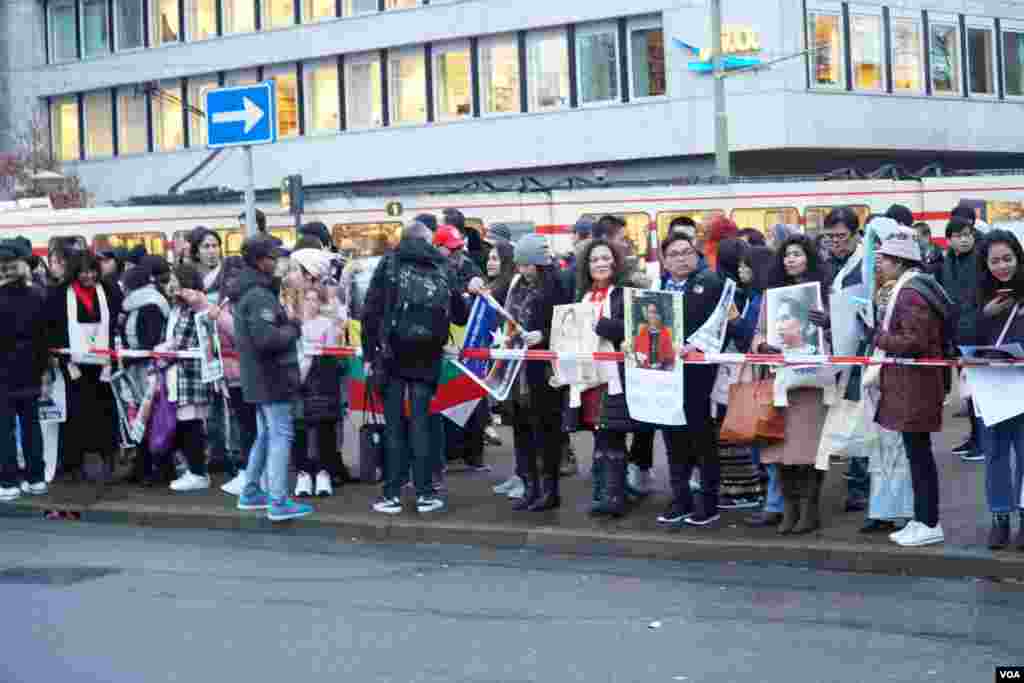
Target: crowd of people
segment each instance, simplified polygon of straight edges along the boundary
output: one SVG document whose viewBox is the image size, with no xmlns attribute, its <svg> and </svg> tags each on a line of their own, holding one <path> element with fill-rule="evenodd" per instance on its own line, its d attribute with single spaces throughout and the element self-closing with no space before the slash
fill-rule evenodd
<svg viewBox="0 0 1024 683">
<path fill-rule="evenodd" d="M 240 510 L 265 510 L 272 521 L 310 515 L 304 496 L 329 496 L 347 479 L 340 423 L 347 405 L 346 363 L 304 351 L 315 346 L 359 345 L 367 384 L 381 395 L 385 425 L 382 493 L 372 510 L 392 515 L 404 511 L 402 490 L 411 483 L 421 515 L 445 509 L 444 466 L 455 454 L 480 471 L 494 413 L 512 424 L 516 473 L 493 488 L 521 512 L 558 509 L 569 433 L 593 432 L 592 515 L 619 518 L 655 489 L 652 473 L 654 436 L 660 430 L 667 454 L 671 498 L 655 522 L 662 526 L 714 527 L 722 509 L 749 509 L 748 526 L 775 527 L 779 534 L 807 534 L 820 528 L 823 482 L 840 449 L 848 462 L 846 512 L 865 514 L 863 533 L 884 532 L 901 547 L 942 543 L 937 470 L 931 435 L 942 430 L 944 405 L 958 378 L 949 367 L 889 364 L 793 371 L 787 366 L 686 364 L 682 400 L 686 427 L 650 424 L 631 417 L 624 365 L 597 364 L 597 384 L 558 386 L 548 362 L 526 362 L 504 404 L 482 400 L 462 428 L 430 410 L 453 326 L 466 324 L 475 297 L 488 294 L 515 320 L 525 348 L 550 348 L 553 307 L 574 302 L 592 306 L 601 350 L 639 352 L 644 367 L 671 370 L 696 348 L 688 341 L 714 314 L 729 280 L 736 286 L 722 351 L 768 354 L 829 354 L 833 343 L 831 299 L 865 286 L 863 263 L 871 252 L 874 296 L 855 319 L 855 355 L 906 358 L 955 357 L 960 346 L 1024 343 L 1024 252 L 1013 233 L 980 225 L 973 208 L 957 206 L 946 228 L 949 249 L 935 248 L 927 223 L 914 223 L 911 210 L 898 205 L 864 223 L 850 207 L 830 211 L 816 240 L 781 224 L 763 234 L 718 215 L 700 226 L 686 216 L 674 220 L 660 242 L 660 283 L 632 251 L 622 220 L 612 215 L 576 223 L 573 253 L 555 256 L 543 235 L 527 234 L 516 241 L 499 225 L 482 237 L 457 210 L 416 216 L 374 271 L 359 312 L 361 338 L 348 339 L 350 301 L 339 285 L 340 259 L 323 224 L 306 224 L 292 251 L 264 232 L 244 242 L 241 256 L 226 257 L 218 233 L 201 227 L 190 233 L 188 250 L 171 261 L 140 249 L 91 252 L 57 241 L 46 260 L 33 257 L 27 239 L 0 242 L 0 392 L 7 396 L 0 433 L 0 501 L 48 492 L 41 451 L 45 442 L 57 443 L 58 477 L 111 479 L 125 438 L 111 385 L 112 372 L 132 373 L 140 385 L 153 382 L 174 408 L 172 438 L 157 449 L 150 435 L 135 441 L 132 481 L 182 492 L 209 489 L 211 469 L 222 469 Z M 1024 549 L 1021 489 L 1024 415 L 986 427 L 967 400 L 972 435 L 953 452 L 968 462 L 984 462 L 993 550 L 1011 546 L 1013 512 L 1019 517 L 1015 546 Z M 737 443 L 718 438 L 729 417 L 731 387 L 756 380 L 770 383 L 785 430 L 778 438 Z M 223 376 L 206 382 L 195 357 L 112 357 L 81 350 L 184 351 L 198 347 L 199 316 L 213 320 L 223 354 Z M 639 335 L 625 329 L 626 287 L 681 293 L 684 307 L 682 338 L 674 338 L 656 306 L 647 306 Z M 66 422 L 40 425 L 38 399 L 58 372 L 67 386 Z M 781 300 L 773 330 L 768 329 L 768 293 L 775 288 L 820 284 L 821 304 L 811 307 L 795 298 Z M 82 468 L 90 452 L 104 464 L 99 474 Z"/>
</svg>

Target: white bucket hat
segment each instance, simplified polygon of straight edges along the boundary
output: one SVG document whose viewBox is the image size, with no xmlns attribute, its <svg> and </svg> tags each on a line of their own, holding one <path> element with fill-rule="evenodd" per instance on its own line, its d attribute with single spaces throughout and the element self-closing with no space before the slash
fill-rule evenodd
<svg viewBox="0 0 1024 683">
<path fill-rule="evenodd" d="M 881 244 L 876 253 L 899 258 L 918 263 L 922 261 L 921 249 L 914 231 L 905 228 L 901 228 L 892 232 Z"/>
</svg>

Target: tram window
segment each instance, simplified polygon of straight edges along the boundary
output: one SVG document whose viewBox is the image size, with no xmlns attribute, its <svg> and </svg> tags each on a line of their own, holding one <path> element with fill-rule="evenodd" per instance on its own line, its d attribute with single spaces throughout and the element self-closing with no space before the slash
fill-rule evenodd
<svg viewBox="0 0 1024 683">
<path fill-rule="evenodd" d="M 750 208 L 734 209 L 730 214 L 732 219 L 740 229 L 753 228 L 765 234 L 769 228 L 778 224 L 799 226 L 800 218 L 799 212 L 796 208 L 786 207 L 774 207 L 772 208 Z"/>
<path fill-rule="evenodd" d="M 651 220 L 650 215 L 644 212 L 630 212 L 628 213 L 613 213 L 609 214 L 603 213 L 591 213 L 582 215 L 580 218 L 590 220 L 596 224 L 600 218 L 606 215 L 611 215 L 624 221 L 626 225 L 625 230 L 625 236 L 632 254 L 642 256 L 647 253 L 648 233 Z"/>
<path fill-rule="evenodd" d="M 1024 221 L 1024 202 L 1018 201 L 989 201 L 987 204 L 987 223 L 992 224 L 1007 222 L 1011 222 Z"/>
<path fill-rule="evenodd" d="M 285 248 L 290 249 L 292 248 L 297 240 L 295 228 L 269 228 L 269 231 L 272 236 L 281 240 Z"/>
<path fill-rule="evenodd" d="M 382 256 L 397 246 L 401 236 L 402 222 L 385 222 L 383 223 L 343 223 L 335 224 L 332 229 L 332 237 L 339 251 L 352 258 L 362 258 L 378 256 Z"/>
<path fill-rule="evenodd" d="M 687 217 L 693 220 L 699 227 L 705 222 L 716 216 L 722 216 L 726 213 L 719 209 L 703 209 L 699 210 L 689 210 L 660 212 L 657 219 L 659 242 L 668 236 L 669 227 L 674 219 L 681 217 Z M 698 233 L 700 236 L 700 229 Z"/>
<path fill-rule="evenodd" d="M 829 206 L 813 206 L 805 208 L 805 233 L 813 237 L 817 236 L 823 226 L 824 220 L 830 211 L 837 207 Z M 848 205 L 857 214 L 862 230 L 871 210 L 867 205 Z"/>
<path fill-rule="evenodd" d="M 95 237 L 94 245 L 97 250 L 108 248 L 114 249 L 118 248 L 131 249 L 140 244 L 145 248 L 148 254 L 160 256 L 165 255 L 165 237 L 163 233 L 155 232 L 129 232 L 131 233 L 99 234 Z"/>
<path fill-rule="evenodd" d="M 75 249 L 82 250 L 86 250 L 88 247 L 88 243 L 85 237 L 80 235 L 72 235 L 70 236 L 66 236 L 52 237 L 48 242 L 48 251 L 52 251 L 58 243 L 63 243 Z"/>
<path fill-rule="evenodd" d="M 225 256 L 236 256 L 241 254 L 241 248 L 244 238 L 241 229 L 237 228 L 216 228 L 215 230 L 221 239 L 222 249 Z"/>
<path fill-rule="evenodd" d="M 465 226 L 468 228 L 472 228 L 476 230 L 481 236 L 484 236 L 486 231 L 484 221 L 481 219 L 477 218 L 465 217 Z"/>
</svg>

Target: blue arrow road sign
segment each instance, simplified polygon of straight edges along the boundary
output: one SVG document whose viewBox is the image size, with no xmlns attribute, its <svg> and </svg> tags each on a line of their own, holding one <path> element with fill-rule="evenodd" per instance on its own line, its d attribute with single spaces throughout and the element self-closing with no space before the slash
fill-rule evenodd
<svg viewBox="0 0 1024 683">
<path fill-rule="evenodd" d="M 276 142 L 276 120 L 274 82 L 268 81 L 254 85 L 224 88 L 208 91 L 206 95 L 207 147 L 212 148 L 265 144 Z"/>
</svg>

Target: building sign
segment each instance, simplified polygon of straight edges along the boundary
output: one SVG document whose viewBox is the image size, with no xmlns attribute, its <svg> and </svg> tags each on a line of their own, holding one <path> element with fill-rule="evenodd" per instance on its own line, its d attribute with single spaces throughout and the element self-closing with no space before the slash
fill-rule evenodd
<svg viewBox="0 0 1024 683">
<path fill-rule="evenodd" d="M 753 29 L 749 27 L 727 25 L 722 28 L 723 67 L 727 71 L 753 67 L 761 64 L 762 60 L 758 55 L 762 49 L 759 34 Z M 700 73 L 709 73 L 713 71 L 711 48 L 700 48 L 675 38 L 674 42 L 681 48 L 690 54 L 691 58 L 688 64 L 688 70 Z"/>
</svg>

